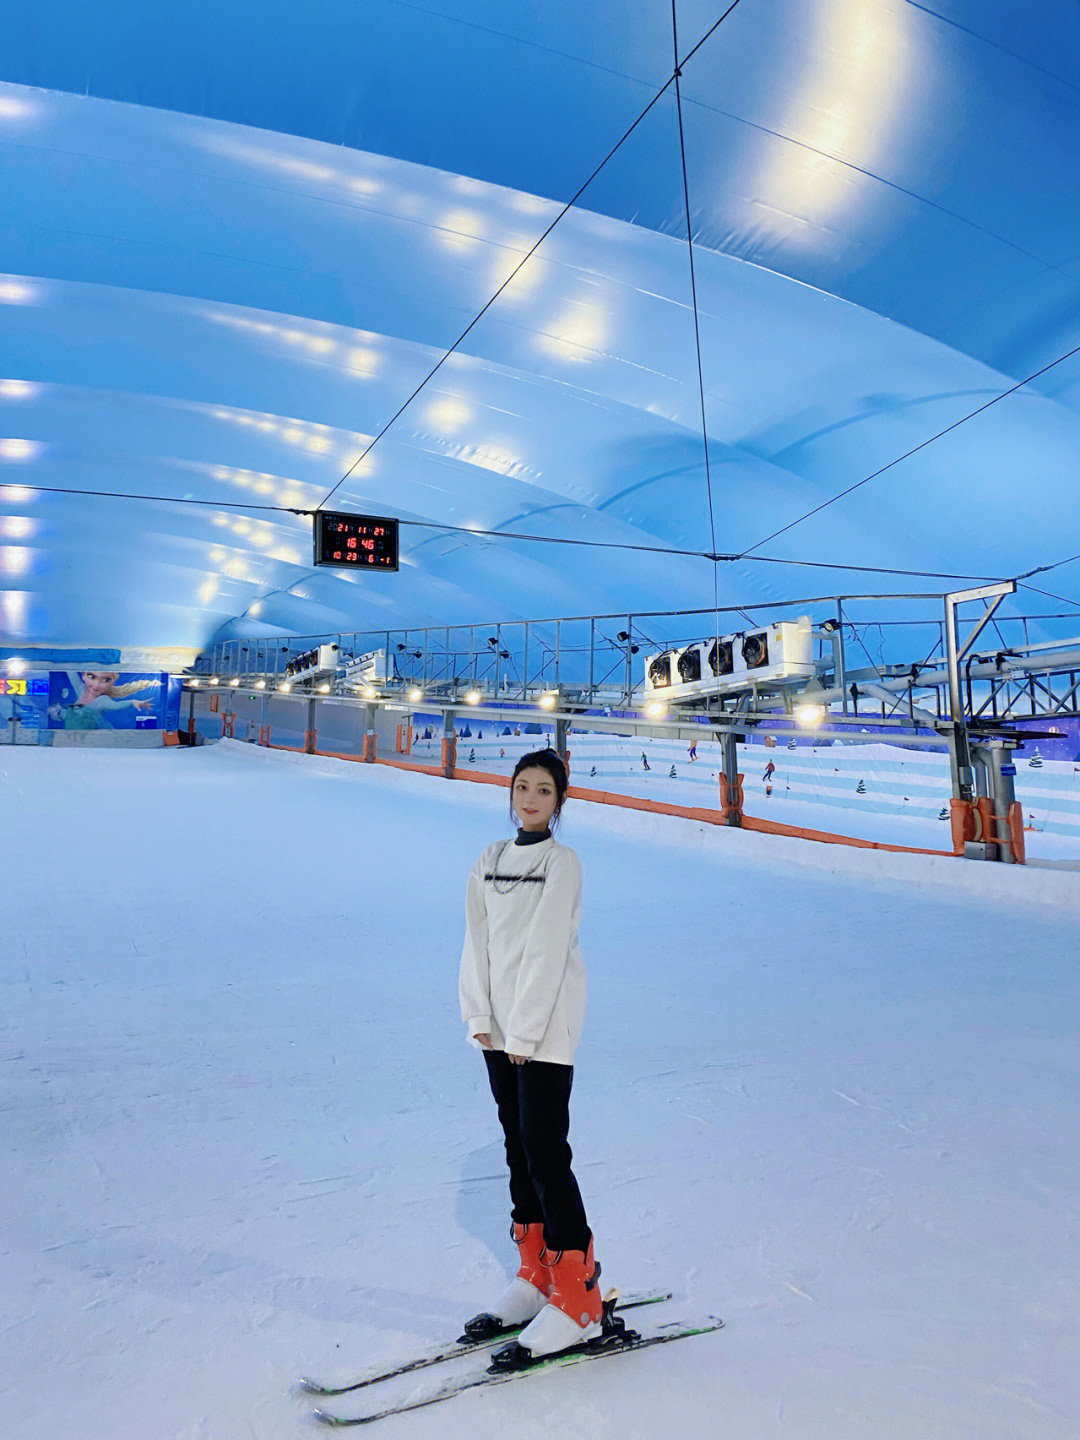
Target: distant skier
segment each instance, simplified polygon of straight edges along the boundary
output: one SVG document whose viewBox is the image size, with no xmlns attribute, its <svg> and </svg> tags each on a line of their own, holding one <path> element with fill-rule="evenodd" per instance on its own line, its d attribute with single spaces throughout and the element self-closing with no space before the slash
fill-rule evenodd
<svg viewBox="0 0 1080 1440">
<path fill-rule="evenodd" d="M 558 753 L 550 749 L 523 754 L 512 771 L 510 819 L 520 825 L 516 839 L 486 846 L 468 878 L 467 927 L 459 975 L 460 1010 L 471 1043 L 482 1049 L 505 1140 L 512 1205 L 512 1237 L 519 1248 L 521 1268 L 495 1306 L 467 1323 L 466 1332 L 480 1338 L 529 1321 L 515 1343 L 532 1357 L 553 1354 L 601 1334 L 602 1303 L 590 1229 L 578 1185 L 570 1168 L 569 1109 L 574 1054 L 583 1032 L 586 975 L 577 934 L 581 915 L 581 864 L 575 852 L 552 838 L 567 794 L 568 774 Z"/>
<path fill-rule="evenodd" d="M 765 768 L 763 775 L 763 781 L 770 782 L 772 779 L 776 769 L 775 763 L 770 759 Z"/>
<path fill-rule="evenodd" d="M 643 750 L 641 757 L 643 769 L 645 771 L 649 771 L 651 767 L 650 767 L 646 753 Z"/>
<path fill-rule="evenodd" d="M 697 743 L 696 739 L 690 744 L 688 752 L 690 762 L 696 761 L 697 755 Z"/>
</svg>

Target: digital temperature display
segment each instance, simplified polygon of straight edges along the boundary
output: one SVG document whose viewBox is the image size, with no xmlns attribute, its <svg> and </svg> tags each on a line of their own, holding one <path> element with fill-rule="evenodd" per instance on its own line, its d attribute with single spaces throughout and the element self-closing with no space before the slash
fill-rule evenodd
<svg viewBox="0 0 1080 1440">
<path fill-rule="evenodd" d="M 314 564 L 334 567 L 392 571 L 399 570 L 398 549 L 398 522 L 396 518 L 364 516 L 333 512 L 318 511 L 314 518 Z"/>
</svg>

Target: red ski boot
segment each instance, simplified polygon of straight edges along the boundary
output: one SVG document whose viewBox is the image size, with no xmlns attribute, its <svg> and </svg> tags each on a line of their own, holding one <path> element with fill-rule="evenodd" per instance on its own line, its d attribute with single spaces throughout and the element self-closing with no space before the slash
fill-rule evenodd
<svg viewBox="0 0 1080 1440">
<path fill-rule="evenodd" d="M 510 1234 L 519 1248 L 520 1266 L 517 1274 L 491 1311 L 480 1314 L 466 1324 L 461 1342 L 485 1340 L 532 1320 L 544 1307 L 552 1287 L 552 1277 L 547 1267 L 541 1260 L 541 1253 L 544 1249 L 543 1222 L 524 1225 L 512 1221 Z"/>
<path fill-rule="evenodd" d="M 554 1284 L 547 1304 L 519 1336 L 517 1344 L 535 1359 L 584 1343 L 602 1334 L 603 1303 L 599 1285 L 601 1267 L 594 1260 L 593 1238 L 591 1232 L 587 1250 L 553 1252 L 545 1248 L 540 1257 L 550 1270 Z"/>
</svg>

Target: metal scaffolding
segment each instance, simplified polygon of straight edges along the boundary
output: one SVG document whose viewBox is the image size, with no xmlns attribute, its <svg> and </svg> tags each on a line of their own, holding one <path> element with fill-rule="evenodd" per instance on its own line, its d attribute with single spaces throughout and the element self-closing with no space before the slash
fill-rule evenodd
<svg viewBox="0 0 1080 1440">
<path fill-rule="evenodd" d="M 285 688 L 310 700 L 309 731 L 315 731 L 315 707 L 324 702 L 366 707 L 368 732 L 374 737 L 376 714 L 442 714 L 445 737 L 454 737 L 456 717 L 481 711 L 487 718 L 541 719 L 552 725 L 562 750 L 572 729 L 682 738 L 712 734 L 721 743 L 730 795 L 737 794 L 737 746 L 755 729 L 791 724 L 809 738 L 880 741 L 949 752 L 956 822 L 968 855 L 1012 861 L 1015 840 L 1008 821 L 1014 809 L 1012 752 L 1022 743 L 1051 733 L 1029 728 L 1031 721 L 1080 715 L 1080 635 L 1031 642 L 1028 625 L 1066 622 L 1068 615 L 1002 616 L 999 608 L 1014 582 L 943 595 L 818 596 L 769 605 L 769 621 L 758 622 L 742 608 L 582 616 L 217 643 L 193 668 L 188 683 L 276 692 Z M 815 651 L 811 678 L 744 682 L 738 689 L 662 706 L 644 693 L 644 654 L 706 639 L 730 617 L 735 635 L 765 626 L 779 610 L 796 610 L 811 617 Z M 904 663 L 874 662 L 865 635 L 897 626 L 921 659 Z M 323 644 L 337 645 L 337 670 L 284 681 L 289 662 Z M 855 609 L 865 603 L 918 606 L 921 613 L 895 618 L 856 619 Z M 983 604 L 966 638 L 960 635 L 960 607 Z M 381 679 L 364 680 L 364 665 L 376 658 Z M 975 641 L 992 627 L 995 645 L 976 650 Z M 727 821 L 740 823 L 736 805 Z"/>
</svg>

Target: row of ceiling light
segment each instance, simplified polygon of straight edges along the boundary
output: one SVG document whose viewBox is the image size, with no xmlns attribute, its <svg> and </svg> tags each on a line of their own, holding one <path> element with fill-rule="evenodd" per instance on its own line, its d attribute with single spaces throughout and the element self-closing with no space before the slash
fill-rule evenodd
<svg viewBox="0 0 1080 1440">
<path fill-rule="evenodd" d="M 269 688 L 266 679 L 260 679 L 252 683 L 250 688 L 263 691 L 273 687 L 280 693 L 289 693 L 293 687 L 290 681 L 283 681 L 275 686 Z M 211 687 L 224 686 L 230 688 L 239 688 L 241 684 L 239 676 L 227 680 L 214 674 L 206 683 Z M 541 708 L 550 710 L 556 708 L 558 701 L 558 691 L 548 691 L 541 695 L 538 702 Z M 369 685 L 351 687 L 358 690 L 362 698 L 370 700 L 381 698 L 378 689 Z M 482 692 L 474 688 L 467 691 L 463 697 L 466 704 L 479 705 L 484 698 Z M 416 703 L 424 699 L 424 691 L 419 687 L 412 687 L 405 694 L 411 702 Z M 199 677 L 186 677 L 188 688 L 199 688 L 203 683 Z M 316 686 L 316 693 L 330 694 L 331 684 L 325 681 Z M 666 706 L 654 705 L 647 708 L 666 712 Z"/>
</svg>

